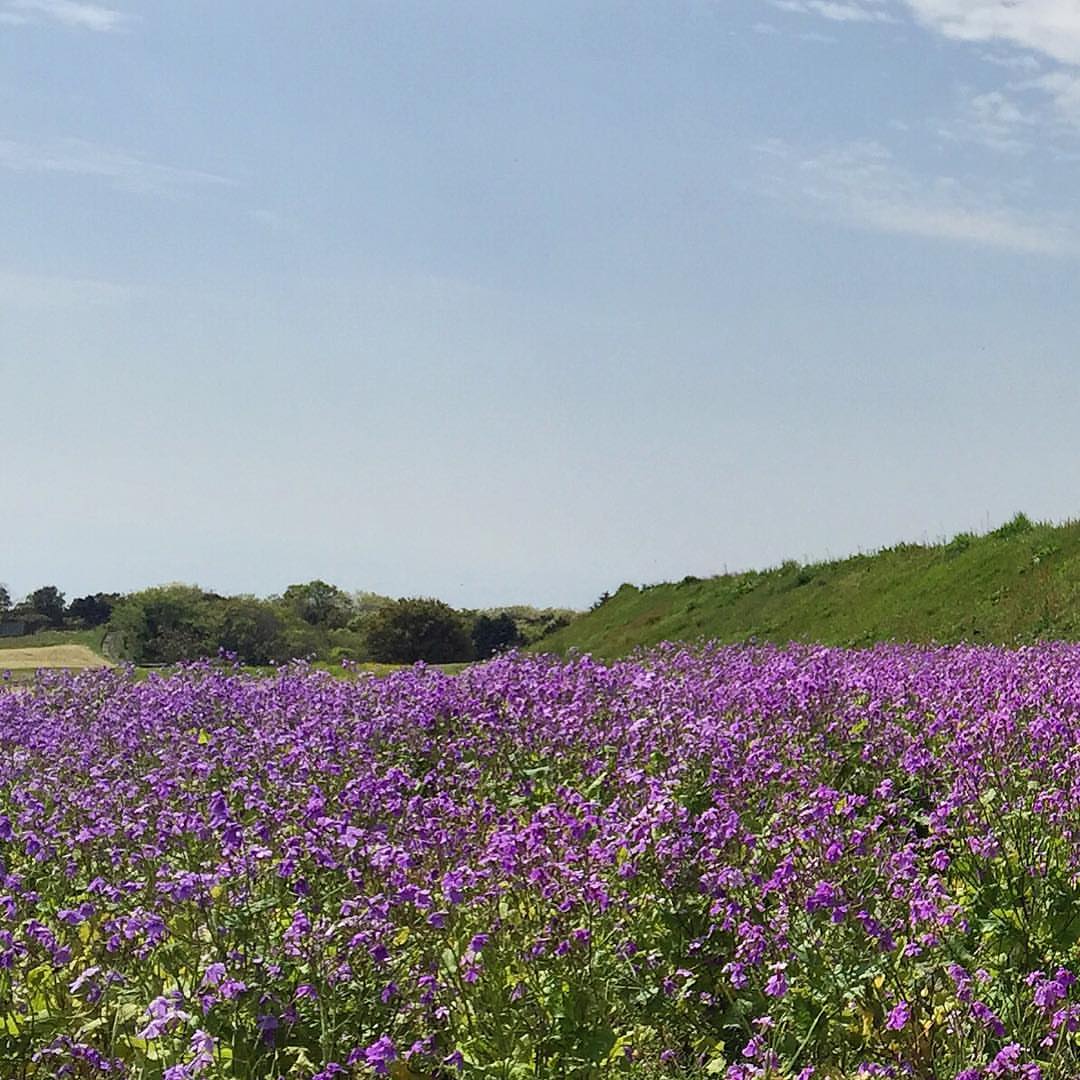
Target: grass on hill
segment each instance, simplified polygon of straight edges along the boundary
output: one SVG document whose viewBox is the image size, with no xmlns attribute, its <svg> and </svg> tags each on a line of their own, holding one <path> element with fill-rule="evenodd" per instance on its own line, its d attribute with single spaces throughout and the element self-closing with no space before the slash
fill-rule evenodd
<svg viewBox="0 0 1080 1080">
<path fill-rule="evenodd" d="M 21 650 L 60 646 L 76 645 L 83 646 L 95 653 L 102 655 L 102 645 L 106 630 L 103 626 L 85 630 L 50 630 L 31 635 L 0 637 L 0 650 Z M 2 665 L 2 656 L 0 656 L 0 668 Z"/>
<path fill-rule="evenodd" d="M 1049 639 L 1080 639 L 1080 520 L 1059 525 L 1034 523 L 1022 514 L 987 535 L 961 534 L 946 543 L 931 545 L 903 543 L 878 552 L 810 565 L 788 562 L 777 568 L 641 587 L 626 584 L 602 604 L 536 644 L 535 651 L 564 653 L 572 648 L 603 658 L 615 658 L 657 642 L 707 639 L 730 643 L 754 639 L 777 642 L 802 641 L 862 647 L 883 640 L 950 643 L 962 642 L 1020 644 Z"/>
</svg>

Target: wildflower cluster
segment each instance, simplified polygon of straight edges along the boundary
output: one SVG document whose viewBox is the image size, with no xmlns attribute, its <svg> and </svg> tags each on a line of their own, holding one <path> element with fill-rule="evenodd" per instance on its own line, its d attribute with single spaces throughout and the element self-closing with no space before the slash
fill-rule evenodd
<svg viewBox="0 0 1080 1080">
<path fill-rule="evenodd" d="M 618 664 L 509 656 L 450 677 L 422 666 L 385 678 L 336 679 L 297 667 L 265 680 L 202 664 L 138 684 L 124 674 L 42 675 L 32 687 L 0 694 L 0 1075 L 26 1077 L 252 1078 L 717 1076 L 732 1080 L 888 1077 L 1067 1080 L 1080 1070 L 1080 648 L 1049 646 L 1016 651 L 977 649 L 663 648 Z"/>
</svg>

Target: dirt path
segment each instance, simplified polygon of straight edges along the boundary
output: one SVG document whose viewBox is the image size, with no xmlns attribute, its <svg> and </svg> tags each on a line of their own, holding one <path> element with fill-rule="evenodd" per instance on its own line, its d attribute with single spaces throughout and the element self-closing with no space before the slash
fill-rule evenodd
<svg viewBox="0 0 1080 1080">
<path fill-rule="evenodd" d="M 61 645 L 30 648 L 0 649 L 0 670 L 32 670 L 40 668 L 53 668 L 82 669 L 112 666 L 109 662 L 84 645 Z"/>
</svg>

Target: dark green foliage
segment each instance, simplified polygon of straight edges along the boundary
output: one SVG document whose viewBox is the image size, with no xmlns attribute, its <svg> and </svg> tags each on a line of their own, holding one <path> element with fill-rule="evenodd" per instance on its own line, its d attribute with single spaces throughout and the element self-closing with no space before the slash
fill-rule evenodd
<svg viewBox="0 0 1080 1080">
<path fill-rule="evenodd" d="M 447 604 L 432 598 L 402 598 L 376 612 L 367 622 L 366 631 L 367 650 L 371 659 L 384 663 L 411 663 L 415 662 L 444 663 L 472 659 L 472 648 L 463 617 Z"/>
<path fill-rule="evenodd" d="M 521 634 L 512 616 L 505 611 L 494 615 L 483 613 L 477 616 L 473 624 L 471 636 L 475 656 L 479 659 L 485 659 L 516 647 L 523 643 Z"/>
<path fill-rule="evenodd" d="M 289 585 L 282 597 L 283 602 L 309 625 L 332 629 L 346 626 L 352 614 L 352 603 L 347 593 L 335 586 L 320 580 L 314 580 L 305 584 Z"/>
<path fill-rule="evenodd" d="M 289 659 L 284 637 L 285 621 L 275 606 L 269 602 L 248 596 L 230 597 L 220 602 L 218 613 L 219 625 L 218 639 L 221 648 L 248 664 L 264 665 Z"/>
<path fill-rule="evenodd" d="M 944 550 L 951 555 L 960 554 L 968 550 L 977 539 L 976 534 L 969 532 L 963 532 L 958 534 L 945 544 Z"/>
<path fill-rule="evenodd" d="M 264 666 L 297 660 L 364 661 L 376 658 L 369 650 L 369 627 L 382 656 L 395 656 L 389 663 L 407 663 L 419 658 L 438 663 L 466 662 L 478 655 L 486 657 L 535 640 L 568 623 L 573 612 L 520 606 L 477 612 L 458 612 L 437 601 L 399 601 L 371 592 L 348 593 L 334 585 L 318 580 L 290 586 L 283 595 L 264 599 L 248 595 L 225 597 L 191 585 L 178 584 L 151 588 L 123 596 L 97 593 L 77 598 L 63 611 L 60 630 L 52 631 L 50 616 L 34 609 L 33 601 L 56 617 L 55 598 L 62 604 L 63 594 L 50 587 L 33 594 L 7 615 L 25 623 L 27 634 L 52 633 L 62 637 L 101 631 L 91 646 L 114 660 L 129 660 L 140 665 L 166 665 L 226 654 L 243 664 Z M 474 651 L 472 632 L 476 631 L 478 644 Z M 0 591 L 0 604 L 9 594 Z M 394 617 L 378 618 L 389 610 Z"/>
<path fill-rule="evenodd" d="M 217 654 L 219 647 L 213 596 L 194 586 L 171 585 L 152 588 L 125 597 L 115 608 L 110 619 L 110 630 L 116 632 L 123 642 L 122 650 L 125 657 L 141 664 L 171 663 Z"/>
<path fill-rule="evenodd" d="M 8 588 L 4 585 L 0 584 L 0 621 L 5 620 L 9 615 L 12 605 L 11 596 Z"/>
<path fill-rule="evenodd" d="M 55 586 L 49 585 L 34 590 L 23 602 L 20 606 L 26 609 L 27 614 L 34 614 L 45 620 L 44 625 L 57 629 L 63 626 L 65 611 L 65 601 L 64 594 Z"/>
<path fill-rule="evenodd" d="M 74 620 L 80 628 L 88 629 L 105 624 L 109 619 L 113 609 L 119 598 L 115 595 L 101 593 L 97 593 L 72 600 L 67 606 L 67 616 L 69 620 Z"/>
<path fill-rule="evenodd" d="M 537 608 L 526 605 L 512 605 L 503 608 L 482 610 L 471 614 L 475 617 L 483 615 L 491 616 L 508 615 L 513 621 L 519 634 L 521 644 L 530 644 L 567 625 L 578 612 L 569 609 L 553 608 Z"/>
<path fill-rule="evenodd" d="M 1012 519 L 993 531 L 990 535 L 996 539 L 1009 539 L 1029 533 L 1035 529 L 1035 525 L 1027 515 L 1021 512 L 1015 515 Z"/>
</svg>

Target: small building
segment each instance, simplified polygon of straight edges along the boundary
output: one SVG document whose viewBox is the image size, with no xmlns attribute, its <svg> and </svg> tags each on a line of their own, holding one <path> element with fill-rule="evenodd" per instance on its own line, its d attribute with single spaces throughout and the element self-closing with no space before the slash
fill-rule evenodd
<svg viewBox="0 0 1080 1080">
<path fill-rule="evenodd" d="M 28 633 L 26 623 L 21 621 L 10 621 L 6 622 L 0 622 L 0 637 L 5 637 L 24 636 Z"/>
</svg>

